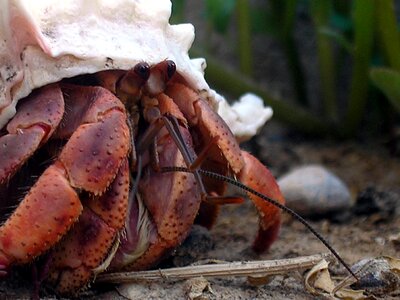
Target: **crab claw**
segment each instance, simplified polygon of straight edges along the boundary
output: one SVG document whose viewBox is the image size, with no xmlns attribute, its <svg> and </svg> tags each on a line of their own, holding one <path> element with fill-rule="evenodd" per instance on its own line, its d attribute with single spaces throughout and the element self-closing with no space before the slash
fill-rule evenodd
<svg viewBox="0 0 400 300">
<path fill-rule="evenodd" d="M 242 155 L 245 163 L 243 168 L 238 175 L 238 179 L 244 184 L 253 189 L 284 205 L 285 201 L 277 183 L 269 170 L 264 165 L 248 152 L 242 151 Z M 256 207 L 260 217 L 259 231 L 253 245 L 254 252 L 261 253 L 267 251 L 278 236 L 281 222 L 281 214 L 279 208 L 252 194 L 248 193 L 249 197 Z"/>
<path fill-rule="evenodd" d="M 127 201 L 129 190 L 129 171 L 127 159 L 124 159 L 116 177 L 113 182 L 104 194 L 98 197 L 90 197 L 84 201 L 85 205 L 77 223 L 73 227 L 69 233 L 59 243 L 52 252 L 52 263 L 50 270 L 48 281 L 56 286 L 57 291 L 62 294 L 67 294 L 77 290 L 86 284 L 93 275 L 104 270 L 108 265 L 106 258 L 108 254 L 113 255 L 112 246 L 115 242 L 115 238 L 124 225 L 127 208 Z"/>
<path fill-rule="evenodd" d="M 63 234 L 69 229 L 76 220 L 82 211 L 82 207 L 77 194 L 68 182 L 64 168 L 58 163 L 49 167 L 42 175 L 8 220 L 0 228 L 0 274 L 6 275 L 7 269 L 13 262 L 26 263 L 30 261 L 35 257 L 47 250 L 60 239 Z"/>
</svg>

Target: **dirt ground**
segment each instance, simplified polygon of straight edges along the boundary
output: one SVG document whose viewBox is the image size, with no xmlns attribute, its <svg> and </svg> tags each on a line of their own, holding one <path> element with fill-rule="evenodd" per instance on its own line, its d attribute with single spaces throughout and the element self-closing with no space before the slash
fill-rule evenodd
<svg viewBox="0 0 400 300">
<path fill-rule="evenodd" d="M 399 234 L 400 220 L 398 213 L 400 209 L 400 159 L 390 155 L 387 149 L 377 144 L 335 143 L 330 141 L 299 139 L 288 140 L 275 130 L 267 127 L 258 139 L 247 145 L 258 157 L 270 166 L 276 177 L 296 166 L 312 163 L 320 163 L 331 170 L 348 184 L 355 198 L 367 188 L 374 188 L 393 200 L 397 208 L 391 207 L 392 216 L 385 209 L 364 215 L 356 215 L 350 212 L 344 212 L 335 217 L 329 216 L 319 220 L 309 221 L 322 234 L 350 265 L 364 258 L 385 255 L 399 257 L 400 244 L 390 241 Z M 243 205 L 224 206 L 217 224 L 210 232 L 191 242 L 191 246 L 177 251 L 174 258 L 169 261 L 168 266 L 186 264 L 208 258 L 226 261 L 239 261 L 289 258 L 326 252 L 327 250 L 303 225 L 289 217 L 285 217 L 279 238 L 268 253 L 258 256 L 251 251 L 250 247 L 257 228 L 257 215 L 250 202 Z M 253 287 L 245 278 L 217 278 L 208 280 L 212 291 L 203 293 L 204 299 L 316 299 L 306 291 L 303 284 L 303 275 L 297 272 L 274 277 L 268 284 Z M 131 299 L 188 299 L 188 281 L 171 282 L 165 282 L 132 284 Z M 30 280 L 17 274 L 0 285 L 0 299 L 29 299 L 32 289 Z M 98 286 L 94 285 L 78 297 L 82 299 L 126 299 L 121 288 L 117 286 Z M 339 275 L 346 274 L 343 267 L 334 264 L 331 271 Z M 50 293 L 42 292 L 43 299 L 55 298 Z"/>
</svg>

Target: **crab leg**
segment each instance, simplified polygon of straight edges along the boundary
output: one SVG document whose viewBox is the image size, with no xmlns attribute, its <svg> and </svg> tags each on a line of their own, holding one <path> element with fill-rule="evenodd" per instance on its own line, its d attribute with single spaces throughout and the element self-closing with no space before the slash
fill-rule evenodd
<svg viewBox="0 0 400 300">
<path fill-rule="evenodd" d="M 202 198 L 202 193 L 199 189 L 199 183 L 193 174 L 185 174 L 180 172 L 172 173 L 162 173 L 154 169 L 148 164 L 144 167 L 139 186 L 139 195 L 133 208 L 139 211 L 130 212 L 134 220 L 127 229 L 129 238 L 121 240 L 122 244 L 112 265 L 113 268 L 143 269 L 155 264 L 169 251 L 176 247 L 187 236 L 199 208 Z M 158 164 L 159 168 L 171 165 L 180 166 L 189 166 L 195 156 L 190 133 L 187 128 L 178 124 L 176 129 L 169 119 L 158 115 L 153 121 L 137 148 L 139 155 L 143 155 L 144 150 L 150 145 L 153 138 L 157 139 Z M 164 95 L 157 96 L 158 104 L 158 114 L 169 114 L 180 119 L 184 119 L 172 99 Z M 148 225 L 144 219 L 148 217 L 139 212 L 142 206 L 146 207 L 153 221 L 153 225 Z M 139 234 L 142 227 L 147 227 L 147 232 L 145 236 Z M 143 244 L 147 245 L 147 249 L 142 249 Z M 137 249 L 141 249 L 140 256 Z M 174 132 L 180 130 L 178 135 Z"/>
<path fill-rule="evenodd" d="M 7 126 L 8 134 L 0 137 L 0 184 L 15 173 L 35 151 L 41 145 L 46 142 L 60 122 L 64 112 L 64 100 L 60 89 L 58 85 L 50 85 L 40 89 L 35 93 L 25 99 L 24 103 L 19 106 L 17 113 Z"/>
<path fill-rule="evenodd" d="M 175 173 L 162 173 L 154 171 L 151 167 L 147 167 L 141 180 L 139 186 L 139 190 L 145 205 L 153 218 L 156 230 L 149 238 L 150 242 L 148 250 L 133 263 L 129 268 L 140 269 L 153 265 L 161 259 L 163 255 L 181 243 L 188 233 L 192 225 L 202 199 L 201 198 L 196 181 L 193 174 L 187 174 L 179 172 Z M 186 162 L 171 136 L 168 134 L 158 138 L 158 143 L 160 159 L 160 167 L 168 166 L 171 164 L 178 166 L 186 166 Z M 189 131 L 182 131 L 186 144 L 190 146 L 191 144 Z"/>
<path fill-rule="evenodd" d="M 86 88 L 92 90 L 91 94 L 87 93 L 92 100 L 91 105 L 81 120 L 83 124 L 78 127 L 62 150 L 58 160 L 45 171 L 12 215 L 0 229 L 0 269 L 4 272 L 12 262 L 21 263 L 27 262 L 52 247 L 69 229 L 81 213 L 82 207 L 75 189 L 82 189 L 97 195 L 103 194 L 114 179 L 121 165 L 128 154 L 130 137 L 126 122 L 126 114 L 123 106 L 118 99 L 109 92 L 101 88 Z M 79 98 L 82 92 L 78 87 L 75 94 Z M 66 120 L 66 124 L 71 123 Z"/>
<path fill-rule="evenodd" d="M 241 151 L 232 133 L 220 116 L 213 111 L 198 94 L 184 85 L 179 83 L 173 83 L 168 86 L 166 93 L 173 99 L 188 121 L 189 125 L 197 128 L 200 133 L 200 146 L 203 147 L 210 143 L 214 143 L 217 149 L 210 149 L 208 158 L 201 166 L 205 169 L 214 169 L 218 172 L 224 172 L 224 160 L 243 183 L 260 192 L 284 204 L 284 199 L 275 180 L 266 167 L 261 164 L 258 160 L 246 152 Z M 258 210 L 260 217 L 260 226 L 259 231 L 253 246 L 254 250 L 259 253 L 267 250 L 278 235 L 280 224 L 280 210 L 272 205 L 253 195 L 248 195 Z M 219 206 L 208 203 L 203 203 L 199 212 L 199 222 L 207 227 L 211 227 L 214 219 L 218 213 Z M 205 181 L 209 193 L 216 192 L 221 195 L 224 191 L 214 183 L 209 181 Z M 222 152 L 223 156 L 218 154 Z"/>
<path fill-rule="evenodd" d="M 182 84 L 178 83 L 175 83 L 168 86 L 166 93 L 168 96 L 172 98 L 184 115 L 190 126 L 198 128 L 202 141 L 202 145 L 214 144 L 219 149 L 210 149 L 210 155 L 216 160 L 222 159 L 221 155 L 214 153 L 214 151 L 221 152 L 234 172 L 238 173 L 243 166 L 243 160 L 241 156 L 241 151 L 232 133 L 229 128 L 218 114 L 215 113 L 210 107 L 199 95 L 189 88 Z M 220 137 L 215 141 L 216 136 Z"/>
<path fill-rule="evenodd" d="M 244 159 L 245 163 L 243 168 L 238 175 L 239 181 L 251 188 L 283 204 L 286 202 L 274 178 L 268 169 L 258 160 L 248 152 L 242 151 L 242 155 Z M 260 217 L 259 230 L 255 242 L 254 240 L 253 248 L 258 254 L 266 251 L 276 239 L 278 235 L 280 227 L 281 219 L 280 209 L 277 207 L 248 192 L 248 196 L 252 201 L 256 207 Z"/>
<path fill-rule="evenodd" d="M 232 169 L 235 174 L 240 171 L 243 166 L 243 159 L 241 156 L 241 151 L 232 133 L 225 123 L 204 101 L 198 94 L 183 84 L 179 83 L 174 83 L 167 85 L 166 94 L 173 99 L 188 122 L 190 127 L 195 128 L 195 132 L 199 133 L 195 147 L 198 153 L 202 153 L 203 149 L 209 148 L 207 157 L 201 165 L 202 168 L 222 174 L 227 175 Z M 196 222 L 207 228 L 211 228 L 215 222 L 220 210 L 220 205 L 212 203 L 203 202 L 200 207 Z M 205 177 L 203 180 L 209 195 L 217 194 L 218 195 L 223 195 L 227 186 L 220 182 L 216 183 L 215 181 Z"/>
</svg>

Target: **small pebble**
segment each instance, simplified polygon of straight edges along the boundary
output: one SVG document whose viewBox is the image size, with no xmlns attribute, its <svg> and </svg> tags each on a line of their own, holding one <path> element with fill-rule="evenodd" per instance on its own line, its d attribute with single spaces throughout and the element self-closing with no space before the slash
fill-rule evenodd
<svg viewBox="0 0 400 300">
<path fill-rule="evenodd" d="M 206 300 L 211 298 L 209 297 L 215 293 L 212 291 L 210 283 L 203 277 L 196 277 L 190 279 L 186 281 L 184 289 L 188 299 L 193 300 Z"/>
<path fill-rule="evenodd" d="M 361 260 L 352 266 L 351 269 L 355 272 L 359 279 L 359 281 L 353 284 L 351 288 L 358 289 L 364 289 L 367 293 L 378 296 L 382 295 L 386 295 L 397 290 L 400 285 L 400 279 L 398 275 L 390 269 L 391 267 L 386 259 L 382 258 L 376 258 L 370 259 L 366 258 L 366 259 Z"/>
<path fill-rule="evenodd" d="M 311 165 L 298 168 L 281 177 L 278 181 L 281 190 L 286 200 L 287 206 L 303 216 L 325 216 L 337 212 L 343 212 L 349 209 L 352 204 L 352 199 L 348 187 L 344 184 L 342 180 L 322 166 L 316 165 Z"/>
</svg>

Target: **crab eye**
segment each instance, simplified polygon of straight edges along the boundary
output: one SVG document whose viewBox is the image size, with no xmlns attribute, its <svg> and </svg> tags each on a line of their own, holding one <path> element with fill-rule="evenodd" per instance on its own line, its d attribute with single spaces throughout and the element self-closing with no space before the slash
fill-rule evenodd
<svg viewBox="0 0 400 300">
<path fill-rule="evenodd" d="M 168 79 L 171 79 L 174 74 L 175 74 L 176 70 L 176 64 L 171 60 L 167 60 L 167 73 Z"/>
<path fill-rule="evenodd" d="M 138 75 L 141 79 L 146 80 L 149 78 L 150 74 L 150 67 L 147 63 L 143 62 L 136 64 L 135 68 L 134 66 L 134 71 L 136 75 Z"/>
</svg>

